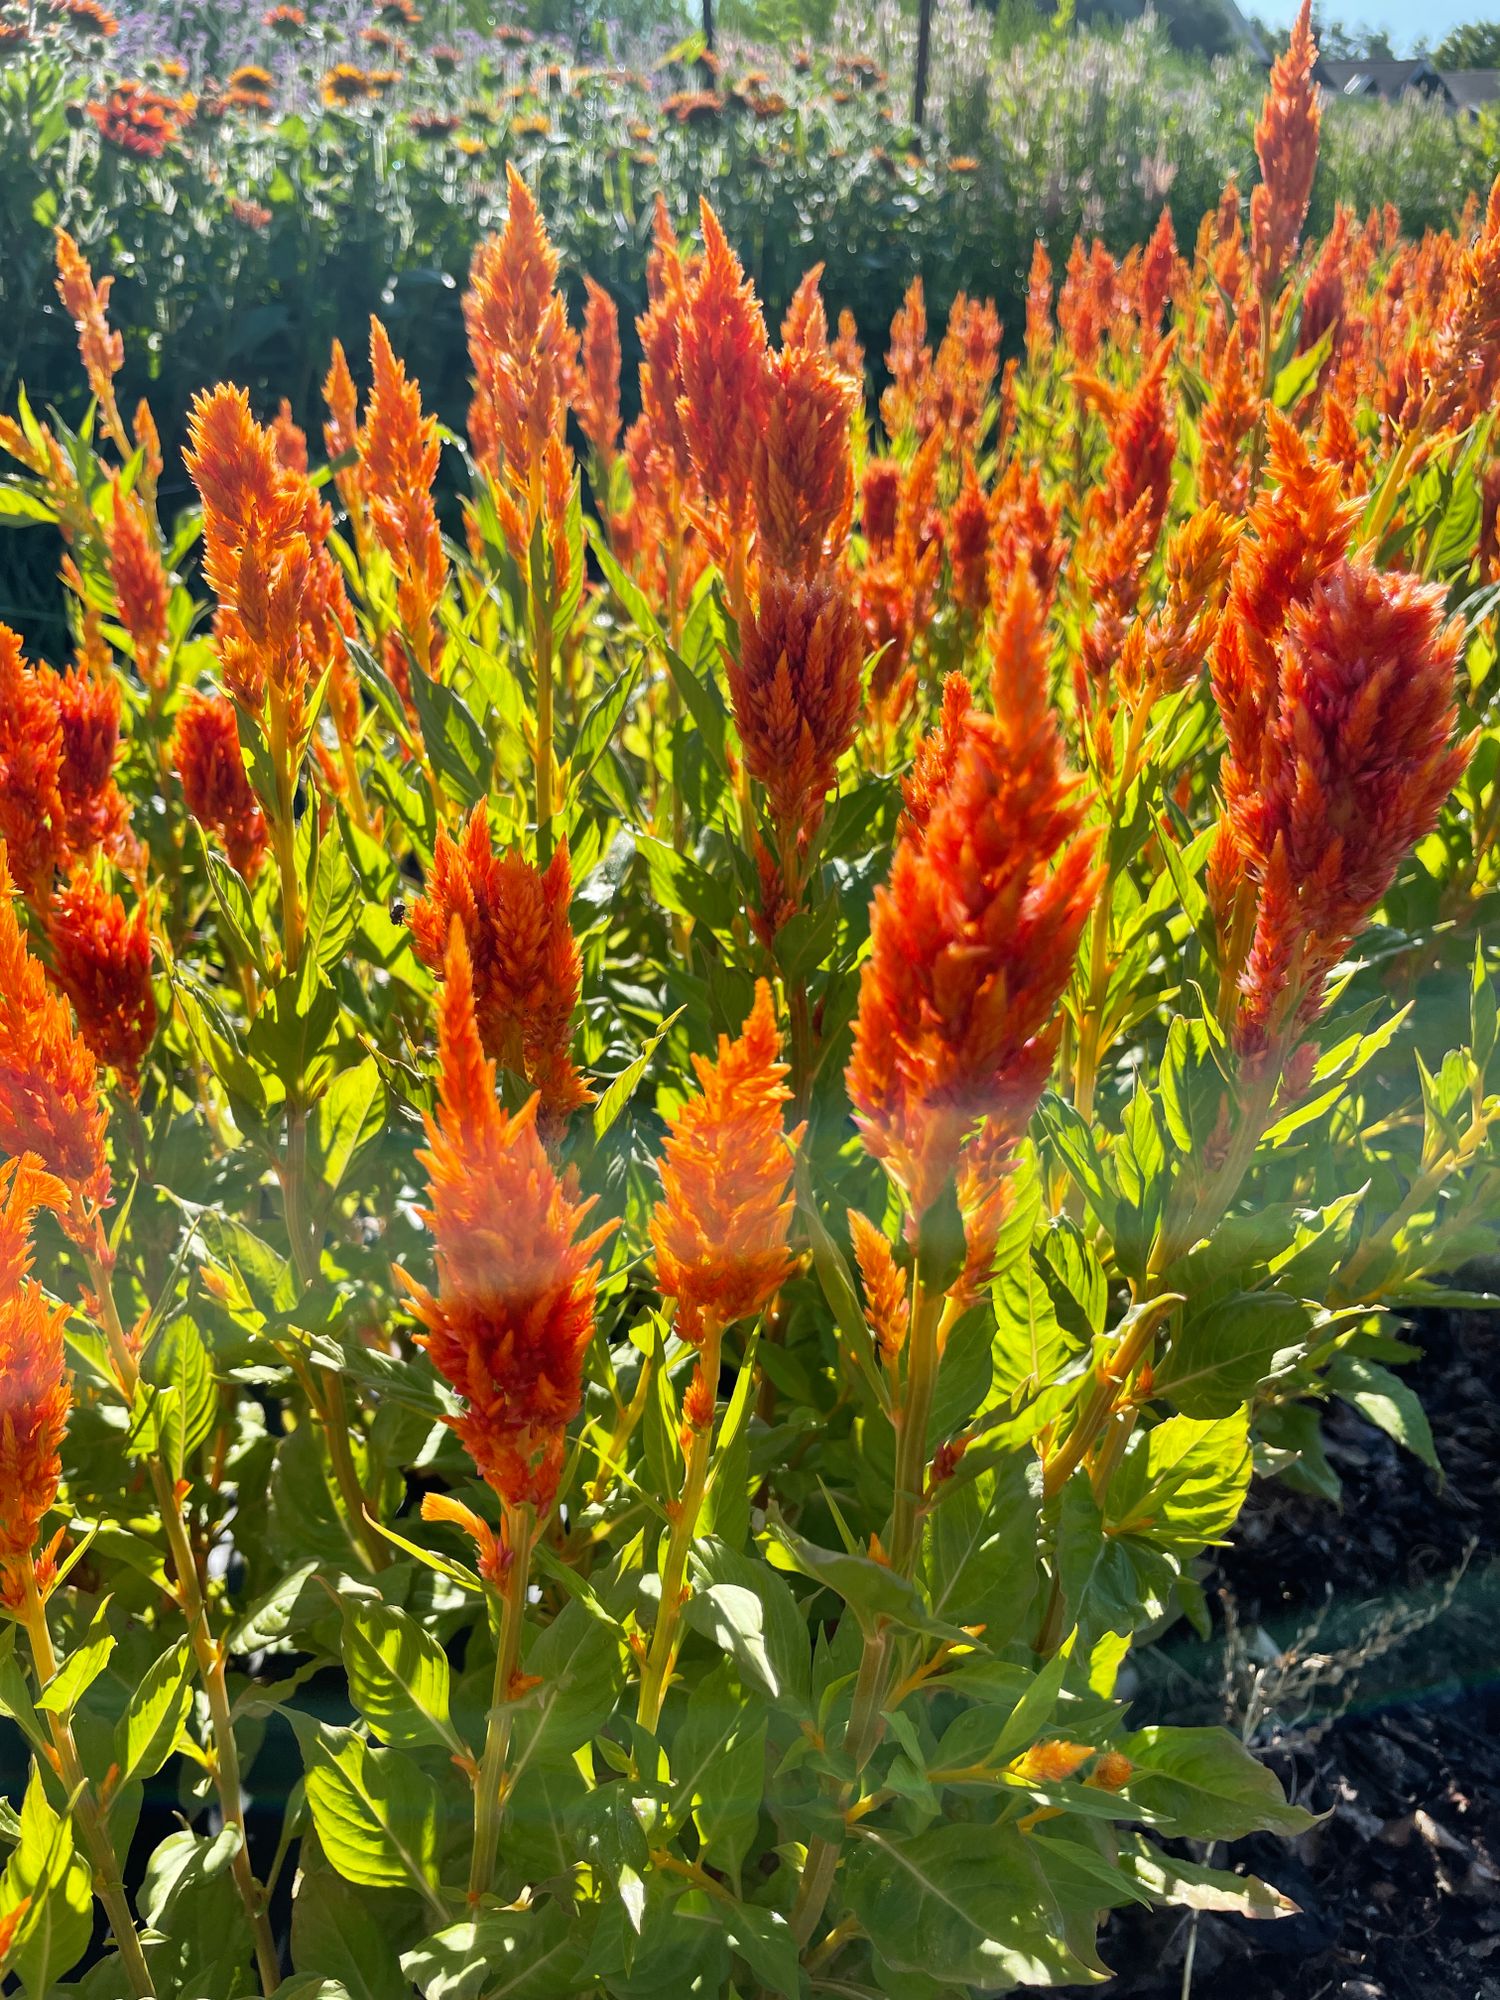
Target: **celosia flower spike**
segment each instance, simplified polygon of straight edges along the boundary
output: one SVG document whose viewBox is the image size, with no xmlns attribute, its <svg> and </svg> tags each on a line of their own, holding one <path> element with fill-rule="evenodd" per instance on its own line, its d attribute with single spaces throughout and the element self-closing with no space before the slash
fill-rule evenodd
<svg viewBox="0 0 1500 2000">
<path fill-rule="evenodd" d="M 253 880 L 269 841 L 269 829 L 245 769 L 234 706 L 227 698 L 190 693 L 179 715 L 172 742 L 172 755 L 192 817 L 222 841 L 233 866 L 249 881 Z"/>
<path fill-rule="evenodd" d="M 143 506 L 133 495 L 126 495 L 117 476 L 113 486 L 113 508 L 105 534 L 110 576 L 115 593 L 120 620 L 131 641 L 137 670 L 148 686 L 158 683 L 160 663 L 167 644 L 170 592 L 157 540 Z"/>
<path fill-rule="evenodd" d="M 678 1330 L 687 1338 L 698 1338 L 706 1316 L 722 1327 L 762 1311 L 793 1270 L 788 1238 L 794 1204 L 789 1191 L 794 1149 L 802 1134 L 784 1130 L 783 1107 L 790 1098 L 769 986 L 762 980 L 740 1038 L 720 1037 L 716 1060 L 693 1057 L 700 1090 L 668 1116 L 669 1131 L 659 1166 L 664 1191 L 649 1224 L 661 1293 L 678 1304 Z"/>
<path fill-rule="evenodd" d="M 69 1189 L 71 1222 L 82 1227 L 109 1198 L 110 1180 L 104 1149 L 105 1116 L 100 1102 L 94 1056 L 74 1028 L 66 1003 L 50 991 L 41 963 L 32 955 L 18 925 L 8 861 L 0 849 L 0 1152 L 13 1156 L 30 1152 Z"/>
<path fill-rule="evenodd" d="M 423 672 L 432 674 L 435 646 L 434 619 L 446 585 L 447 567 L 432 492 L 441 453 L 435 417 L 423 417 L 419 390 L 395 356 L 382 323 L 372 315 L 370 329 L 372 384 L 359 444 L 363 491 L 375 532 L 395 570 L 400 624 Z"/>
<path fill-rule="evenodd" d="M 494 1068 L 481 1047 L 468 955 L 457 921 L 447 951 L 438 1009 L 439 1110 L 427 1123 L 428 1148 L 420 1157 L 429 1174 L 430 1206 L 423 1216 L 434 1237 L 438 1283 L 435 1295 L 399 1273 L 425 1330 L 419 1341 L 465 1405 L 451 1423 L 481 1475 L 508 1507 L 550 1508 L 563 1465 L 565 1429 L 582 1404 L 582 1361 L 593 1335 L 599 1249 L 611 1225 L 580 1239 L 579 1231 L 592 1203 L 578 1200 L 571 1176 L 558 1178 L 536 1132 L 537 1097 L 510 1116 L 496 1098 Z"/>
<path fill-rule="evenodd" d="M 116 403 L 113 379 L 124 365 L 123 337 L 108 326 L 107 309 L 113 278 L 107 275 L 96 286 L 89 266 L 71 235 L 59 228 L 55 241 L 58 294 L 77 331 L 80 355 L 90 387 L 113 438 L 128 450 Z"/>
<path fill-rule="evenodd" d="M 557 1133 L 571 1113 L 592 1100 L 570 1057 L 569 1046 L 582 978 L 581 955 L 570 925 L 571 873 L 567 842 L 561 840 L 546 871 L 539 871 L 516 847 L 498 856 L 492 846 L 486 801 L 480 800 L 456 842 L 440 828 L 426 892 L 412 907 L 409 926 L 418 956 L 435 972 L 445 967 L 453 922 L 461 926 L 484 1051 L 539 1092 L 542 1118 L 550 1136 Z"/>
<path fill-rule="evenodd" d="M 766 397 L 767 336 L 761 309 L 711 207 L 701 202 L 705 254 L 680 322 L 678 356 L 682 388 L 678 411 L 697 475 L 708 498 L 723 515 L 731 543 L 745 535 L 756 442 L 762 428 Z"/>
<path fill-rule="evenodd" d="M 1321 116 L 1319 89 L 1312 76 L 1318 53 L 1311 26 L 1311 0 L 1302 0 L 1286 50 L 1276 59 L 1254 140 L 1262 178 L 1250 197 L 1252 250 L 1263 312 L 1268 314 L 1281 278 L 1295 250 L 1308 209 L 1317 162 Z"/>
<path fill-rule="evenodd" d="M 66 854 L 65 813 L 60 787 L 64 750 L 55 675 L 30 669 L 23 658 L 18 634 L 0 624 L 0 833 L 10 857 L 10 866 L 23 892 L 33 901 L 44 902 L 51 893 L 55 870 Z"/>
<path fill-rule="evenodd" d="M 620 400 L 621 355 L 618 312 L 613 297 L 591 277 L 585 277 L 587 299 L 582 346 L 582 375 L 575 399 L 580 425 L 596 455 L 606 487 L 617 454 L 621 427 Z"/>
<path fill-rule="evenodd" d="M 911 1238 L 972 1145 L 983 1146 L 987 1181 L 999 1178 L 1024 1130 L 1050 1070 L 1056 1029 L 1052 1016 L 1072 970 L 1077 943 L 1097 886 L 1090 838 L 1079 835 L 1083 806 L 1063 766 L 1057 729 L 1045 691 L 1045 653 L 1016 643 L 1006 655 L 1006 708 L 992 716 L 960 703 L 945 724 L 943 749 L 932 756 L 922 819 L 909 812 L 899 836 L 888 885 L 876 892 L 847 1085 L 865 1144 L 906 1194 Z M 1037 625 L 1024 599 L 1035 590 L 1025 570 L 1017 572 L 1012 625 Z M 970 1184 L 970 1205 L 982 1204 L 986 1190 Z"/>
<path fill-rule="evenodd" d="M 139 1094 L 141 1063 L 156 1033 L 157 1011 L 151 984 L 151 943 L 143 904 L 129 918 L 120 897 L 109 892 L 94 874 L 75 878 L 54 899 L 47 919 L 56 982 L 72 1003 L 80 1031 L 96 1061 L 116 1069 L 125 1088 L 134 1096 Z"/>
<path fill-rule="evenodd" d="M 0 1380 L 5 1386 L 0 1412 L 0 1595 L 8 1604 L 20 1594 L 10 1566 L 33 1554 L 42 1520 L 55 1502 L 61 1471 L 59 1452 L 71 1405 L 70 1386 L 64 1363 L 65 1305 L 50 1303 L 42 1287 L 31 1278 L 30 1224 L 38 1207 L 66 1210 L 69 1191 L 41 1168 L 34 1155 L 25 1154 L 0 1166 Z"/>
</svg>

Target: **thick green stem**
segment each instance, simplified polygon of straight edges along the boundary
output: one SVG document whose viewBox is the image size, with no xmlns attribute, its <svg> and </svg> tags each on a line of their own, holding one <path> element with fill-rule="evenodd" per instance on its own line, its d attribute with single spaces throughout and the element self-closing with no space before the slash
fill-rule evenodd
<svg viewBox="0 0 1500 2000">
<path fill-rule="evenodd" d="M 105 1821 L 86 1778 L 68 1718 L 54 1713 L 47 1714 L 59 1770 L 72 1801 L 72 1814 L 93 1868 L 93 1885 L 106 1914 L 132 1993 L 140 2000 L 154 2000 L 155 1990 L 125 1892 L 120 1865 Z M 44 1687 L 57 1674 L 57 1662 L 31 1555 L 26 1555 L 21 1572 L 24 1592 L 21 1620 L 26 1631 L 39 1687 Z"/>
<path fill-rule="evenodd" d="M 637 1719 L 642 1728 L 656 1732 L 676 1657 L 680 1635 L 682 1607 L 686 1596 L 686 1568 L 704 1498 L 712 1451 L 713 1419 L 711 1414 L 707 1422 L 691 1427 L 683 1486 L 670 1534 L 667 1557 L 661 1569 L 661 1593 L 650 1649 L 640 1684 Z M 698 1365 L 711 1396 L 717 1385 L 722 1329 L 716 1319 L 708 1315 Z"/>
<path fill-rule="evenodd" d="M 505 1535 L 509 1561 L 501 1596 L 496 1665 L 484 1750 L 475 1789 L 475 1831 L 468 1892 L 469 1903 L 476 1906 L 492 1887 L 497 1860 L 504 1801 L 503 1790 L 512 1729 L 511 1687 L 517 1672 L 536 1523 L 532 1508 L 505 1508 Z"/>
<path fill-rule="evenodd" d="M 915 1565 L 920 1533 L 920 1510 L 928 1467 L 927 1436 L 940 1363 L 939 1332 L 943 1309 L 943 1294 L 931 1292 L 918 1276 L 915 1284 L 907 1348 L 907 1371 L 902 1406 L 896 1415 L 895 1474 L 889 1555 L 892 1567 L 901 1575 L 910 1575 Z"/>
<path fill-rule="evenodd" d="M 534 603 L 534 640 L 536 692 L 536 749 L 535 780 L 538 862 L 543 869 L 550 863 L 553 847 L 552 823 L 554 812 L 553 771 L 554 755 L 553 608 L 549 597 L 541 596 Z"/>
</svg>

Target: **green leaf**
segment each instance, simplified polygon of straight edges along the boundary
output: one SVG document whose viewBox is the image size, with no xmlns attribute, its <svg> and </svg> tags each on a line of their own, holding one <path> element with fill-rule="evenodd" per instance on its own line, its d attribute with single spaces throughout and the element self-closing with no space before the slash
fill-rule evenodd
<svg viewBox="0 0 1500 2000">
<path fill-rule="evenodd" d="M 596 1141 L 602 1139 L 614 1124 L 646 1072 L 661 1042 L 682 1014 L 683 1008 L 678 1008 L 661 1022 L 660 1026 L 626 1067 L 615 1075 L 594 1106 L 593 1115 L 594 1136 Z"/>
<path fill-rule="evenodd" d="M 155 1775 L 173 1752 L 192 1709 L 194 1693 L 194 1666 L 190 1644 L 185 1637 L 162 1653 L 132 1691 L 128 1707 L 115 1728 L 115 1760 L 119 1767 L 121 1783 Z"/>
<path fill-rule="evenodd" d="M 244 1990 L 251 1951 L 251 1932 L 230 1870 L 242 1840 L 237 1828 L 227 1827 L 213 1838 L 203 1838 L 186 1829 L 168 1836 L 152 1854 L 139 1898 L 141 1913 L 164 1941 L 152 1951 L 152 1969 L 163 1990 L 203 1996 L 203 2000 L 227 2000 Z"/>
<path fill-rule="evenodd" d="M 1156 1901 L 1193 1909 L 1233 1913 L 1256 1920 L 1299 1914 L 1299 1906 L 1279 1890 L 1256 1877 L 1208 1868 L 1175 1856 L 1167 1857 L 1144 1841 L 1136 1841 L 1122 1853 L 1118 1867 Z"/>
<path fill-rule="evenodd" d="M 772 1516 L 761 1544 L 774 1566 L 806 1575 L 831 1590 L 848 1604 L 866 1633 L 885 1622 L 908 1630 L 941 1633 L 951 1638 L 961 1637 L 957 1627 L 944 1628 L 932 1615 L 919 1588 L 885 1564 L 859 1554 L 822 1548 L 801 1537 L 777 1516 Z"/>
<path fill-rule="evenodd" d="M 512 1737 L 511 1770 L 513 1774 L 531 1762 L 548 1767 L 570 1759 L 594 1738 L 612 1715 L 625 1674 L 620 1633 L 590 1602 L 574 1597 L 543 1631 L 531 1639 L 522 1661 L 526 1673 L 539 1683 L 517 1705 Z"/>
<path fill-rule="evenodd" d="M 1282 1366 L 1281 1357 L 1294 1358 L 1302 1349 L 1313 1321 L 1306 1305 L 1276 1292 L 1245 1292 L 1226 1297 L 1189 1316 L 1173 1336 L 1165 1357 L 1155 1370 L 1155 1391 L 1168 1397 L 1184 1415 L 1206 1420 L 1229 1415 L 1241 1406 Z"/>
<path fill-rule="evenodd" d="M 1343 1351 L 1335 1356 L 1326 1373 L 1329 1387 L 1359 1410 L 1364 1416 L 1438 1473 L 1442 1473 L 1427 1416 L 1415 1391 L 1397 1375 L 1378 1363 Z"/>
<path fill-rule="evenodd" d="M 24 1901 L 27 1906 L 14 1935 L 5 1970 L 18 1974 L 29 1995 L 42 2000 L 83 1955 L 92 1935 L 92 1896 L 90 1872 L 75 1853 L 71 1824 L 48 1803 L 39 1769 L 34 1763 L 21 1809 L 19 1836 L 0 1879 L 0 1919 L 11 1916 Z"/>
<path fill-rule="evenodd" d="M 765 1787 L 764 1764 L 767 1717 L 758 1706 L 746 1702 L 735 1686 L 728 1660 L 720 1662 L 692 1688 L 683 1719 L 671 1744 L 672 1789 L 668 1813 L 678 1825 L 691 1813 L 702 1845 L 704 1861 L 738 1882 L 740 1869 L 756 1833 Z"/>
<path fill-rule="evenodd" d="M 402 1969 L 426 2000 L 569 2000 L 578 1988 L 588 1947 L 584 1931 L 558 1904 L 549 1900 L 524 1911 L 502 1911 L 441 1930 L 401 1957 Z"/>
<path fill-rule="evenodd" d="M 305 1973 L 340 1983 L 352 2000 L 410 2000 L 410 1982 L 402 1975 L 396 1948 L 397 1933 L 390 1921 L 391 1893 L 363 1891 L 321 1862 L 301 1873 L 293 1914 L 292 1953 L 294 1963 Z"/>
<path fill-rule="evenodd" d="M 308 1802 L 319 1839 L 331 1864 L 347 1880 L 366 1887 L 393 1889 L 413 1885 L 431 1897 L 436 1879 L 438 1806 L 434 1782 L 401 1750 L 374 1750 L 353 1730 L 314 1723 L 309 1717 L 292 1717 L 303 1751 Z"/>
<path fill-rule="evenodd" d="M 728 1905 L 715 1905 L 731 1944 L 746 1962 L 755 1977 L 770 1994 L 792 1996 L 799 1991 L 799 1951 L 796 1939 L 785 1917 L 778 1911 L 738 1902 Z"/>
<path fill-rule="evenodd" d="M 99 1607 L 86 1636 L 73 1650 L 36 1699 L 35 1708 L 65 1718 L 70 1717 L 82 1696 L 103 1670 L 117 1644 L 106 1623 L 109 1600 L 105 1600 Z"/>
<path fill-rule="evenodd" d="M 1140 1536 L 1185 1556 L 1226 1537 L 1241 1509 L 1252 1472 L 1247 1411 L 1241 1406 L 1223 1418 L 1207 1421 L 1176 1415 L 1133 1439 L 1125 1459 L 1109 1485 L 1105 1518 L 1109 1534 Z"/>
<path fill-rule="evenodd" d="M 337 1190 L 356 1152 L 384 1128 L 388 1115 L 385 1091 L 376 1059 L 371 1055 L 352 1067 L 337 1072 L 317 1105 L 314 1131 L 317 1167 L 326 1189 Z"/>
<path fill-rule="evenodd" d="M 936 1979 L 950 1985 L 971 1985 L 992 1992 L 1020 1984 L 1050 1985 L 1089 1980 L 1094 1975 L 1061 1938 L 1061 1914 L 1052 1906 L 1036 1859 L 1014 1827 L 952 1822 L 908 1838 L 864 1827 L 846 1868 L 845 1891 L 851 1907 L 890 1973 Z M 898 1981 L 884 1989 L 892 1993 L 909 1990 Z"/>
<path fill-rule="evenodd" d="M 792 1592 L 766 1564 L 739 1554 L 713 1538 L 699 1538 L 689 1559 L 693 1590 L 684 1611 L 685 1622 L 710 1638 L 732 1657 L 751 1683 L 773 1700 L 798 1710 L 807 1706 L 811 1651 L 806 1626 Z"/>
<path fill-rule="evenodd" d="M 402 1610 L 374 1600 L 343 1600 L 342 1651 L 351 1697 L 375 1735 L 388 1745 L 403 1749 L 435 1743 L 455 1753 L 463 1749 L 449 1714 L 450 1673 L 448 1660 L 439 1644 Z"/>
<path fill-rule="evenodd" d="M 149 1387 L 141 1392 L 153 1414 L 155 1437 L 174 1479 L 182 1479 L 188 1461 L 212 1433 L 218 1411 L 218 1398 L 212 1364 L 202 1339 L 189 1317 L 181 1312 L 163 1326 L 148 1347 L 141 1363 L 141 1381 Z"/>
<path fill-rule="evenodd" d="M 1115 1746 L 1134 1766 L 1126 1791 L 1130 1801 L 1151 1811 L 1157 1830 L 1166 1837 L 1199 1840 L 1234 1840 L 1257 1830 L 1295 1836 L 1314 1824 L 1313 1816 L 1286 1801 L 1277 1779 L 1235 1738 L 1222 1729 L 1152 1726 L 1120 1739 Z"/>
</svg>

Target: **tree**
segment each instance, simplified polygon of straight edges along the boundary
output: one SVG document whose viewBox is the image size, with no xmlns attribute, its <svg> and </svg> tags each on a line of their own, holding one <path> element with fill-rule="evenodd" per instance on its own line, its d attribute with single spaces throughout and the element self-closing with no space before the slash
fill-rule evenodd
<svg viewBox="0 0 1500 2000">
<path fill-rule="evenodd" d="M 1442 69 L 1500 69 L 1500 21 L 1484 20 L 1461 25 L 1452 30 L 1434 49 L 1431 58 L 1435 67 Z"/>
</svg>

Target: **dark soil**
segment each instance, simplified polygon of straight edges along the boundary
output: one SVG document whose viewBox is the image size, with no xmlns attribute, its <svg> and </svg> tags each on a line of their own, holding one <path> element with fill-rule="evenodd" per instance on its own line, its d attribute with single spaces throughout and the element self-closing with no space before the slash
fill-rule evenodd
<svg viewBox="0 0 1500 2000">
<path fill-rule="evenodd" d="M 1118 2000 L 1500 2000 L 1500 1394 L 1500 1319 L 1433 1313 L 1413 1332 L 1425 1355 L 1403 1371 L 1425 1404 L 1446 1478 L 1442 1480 L 1344 1404 L 1331 1404 L 1324 1422 L 1329 1457 L 1344 1484 L 1343 1507 L 1272 1481 L 1257 1482 L 1234 1538 L 1205 1582 L 1217 1627 L 1209 1646 L 1172 1638 L 1145 1656 L 1137 1719 L 1242 1724 L 1258 1668 L 1265 1713 L 1251 1740 L 1297 1801 L 1328 1817 L 1296 1842 L 1259 1835 L 1211 1857 L 1274 1883 L 1297 1902 L 1303 1914 L 1271 1923 L 1177 1912 L 1129 1912 L 1110 1920 L 1101 1955 L 1115 1971 Z"/>
</svg>

